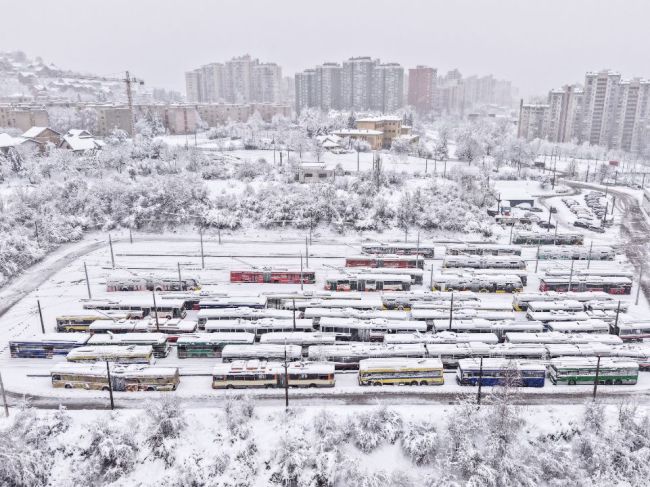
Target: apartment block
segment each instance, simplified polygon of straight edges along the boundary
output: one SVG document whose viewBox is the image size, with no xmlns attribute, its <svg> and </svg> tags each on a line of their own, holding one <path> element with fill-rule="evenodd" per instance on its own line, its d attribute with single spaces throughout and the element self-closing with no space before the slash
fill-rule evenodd
<svg viewBox="0 0 650 487">
<path fill-rule="evenodd" d="M 529 141 L 539 138 L 546 138 L 548 131 L 548 121 L 550 106 L 545 104 L 524 104 L 522 99 L 520 105 L 520 109 L 518 129 L 518 137 L 523 138 Z"/>
<path fill-rule="evenodd" d="M 437 80 L 436 81 L 437 69 L 420 65 L 415 68 L 409 69 L 408 84 L 408 105 L 412 106 L 420 113 L 428 113 L 432 111 L 434 107 L 434 102 Z"/>
<path fill-rule="evenodd" d="M 22 133 L 33 127 L 45 127 L 49 126 L 49 118 L 45 107 L 5 105 L 0 105 L 0 127 L 9 127 L 19 129 Z"/>
</svg>

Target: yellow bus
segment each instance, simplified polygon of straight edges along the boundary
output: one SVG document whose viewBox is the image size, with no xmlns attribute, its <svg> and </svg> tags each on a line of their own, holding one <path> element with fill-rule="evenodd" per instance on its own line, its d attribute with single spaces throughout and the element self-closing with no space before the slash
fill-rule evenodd
<svg viewBox="0 0 650 487">
<path fill-rule="evenodd" d="M 154 359 L 153 350 L 151 346 L 140 346 L 132 345 L 128 346 L 112 345 L 106 345 L 102 346 L 86 346 L 73 349 L 67 354 L 66 358 L 68 362 L 78 362 L 76 363 L 105 361 L 126 364 L 124 363 L 135 364 L 151 364 Z"/>
<path fill-rule="evenodd" d="M 128 365 L 110 364 L 111 382 L 114 391 L 175 391 L 180 381 L 178 368 L 172 367 L 154 367 L 142 365 Z M 80 388 L 88 390 L 109 390 L 107 369 L 104 363 L 85 364 L 81 363 L 67 363 L 63 362 L 55 366 L 50 372 L 53 388 Z"/>
<path fill-rule="evenodd" d="M 372 358 L 359 361 L 358 381 L 360 385 L 372 385 L 376 386 L 387 385 L 444 385 L 443 366 L 441 359 L 427 358 Z"/>
</svg>

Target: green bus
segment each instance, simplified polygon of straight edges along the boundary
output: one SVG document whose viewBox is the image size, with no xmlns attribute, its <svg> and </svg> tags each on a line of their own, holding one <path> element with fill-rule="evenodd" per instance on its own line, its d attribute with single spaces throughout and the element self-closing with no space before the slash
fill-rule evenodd
<svg viewBox="0 0 650 487">
<path fill-rule="evenodd" d="M 245 344 L 252 345 L 256 336 L 252 333 L 239 332 L 241 333 L 229 332 L 223 333 L 203 333 L 187 334 L 179 337 L 177 341 L 177 355 L 179 359 L 190 358 L 221 358 L 224 346 L 231 344 Z"/>
<path fill-rule="evenodd" d="M 586 384 L 594 384 L 596 380 L 596 374 L 598 368 L 598 384 L 607 385 L 633 385 L 637 383 L 639 371 L 638 363 L 630 361 L 620 361 L 601 357 L 599 367 L 597 357 L 563 357 L 550 360 L 548 371 L 549 378 L 553 384 L 571 385 Z"/>
</svg>

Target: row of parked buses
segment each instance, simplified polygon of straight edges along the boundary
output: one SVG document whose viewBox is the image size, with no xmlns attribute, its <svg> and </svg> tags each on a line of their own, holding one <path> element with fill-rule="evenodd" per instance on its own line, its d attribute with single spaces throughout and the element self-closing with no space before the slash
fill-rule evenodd
<svg viewBox="0 0 650 487">
<path fill-rule="evenodd" d="M 574 232 L 564 232 L 560 233 L 531 231 L 520 231 L 513 234 L 512 243 L 516 244 L 531 245 L 584 245 L 584 236 L 582 233 Z"/>
<path fill-rule="evenodd" d="M 609 261 L 614 260 L 616 254 L 613 248 L 608 246 L 563 246 L 558 245 L 554 246 L 540 246 L 536 256 L 541 260 L 596 260 Z"/>
<path fill-rule="evenodd" d="M 180 278 L 168 276 L 158 276 L 150 275 L 146 276 L 128 275 L 124 276 L 116 275 L 108 277 L 106 284 L 106 288 L 107 292 L 126 291 L 180 291 L 199 290 L 201 286 L 197 278 L 193 277 L 182 277 Z"/>
<path fill-rule="evenodd" d="M 526 269 L 526 263 L 521 257 L 516 255 L 504 256 L 491 256 L 454 255 L 446 257 L 443 262 L 443 268 L 462 268 L 485 269 Z"/>
</svg>

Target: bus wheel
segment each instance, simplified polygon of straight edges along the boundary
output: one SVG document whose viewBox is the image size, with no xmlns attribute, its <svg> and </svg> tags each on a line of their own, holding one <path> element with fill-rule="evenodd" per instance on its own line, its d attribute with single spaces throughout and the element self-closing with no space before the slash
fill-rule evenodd
<svg viewBox="0 0 650 487">
<path fill-rule="evenodd" d="M 380 382 L 374 382 L 373 385 L 376 386 L 382 386 L 382 383 Z"/>
<path fill-rule="evenodd" d="M 107 386 L 103 386 L 102 389 L 102 391 L 109 391 L 109 387 Z"/>
<path fill-rule="evenodd" d="M 428 382 L 424 380 L 423 379 L 420 383 L 420 385 L 424 385 L 422 386 L 428 385 Z"/>
<path fill-rule="evenodd" d="M 620 379 L 616 379 L 614 382 L 615 385 L 622 385 L 622 380 Z"/>
<path fill-rule="evenodd" d="M 418 384 L 418 382 L 416 381 L 412 381 L 410 384 L 410 385 L 415 386 L 419 385 Z"/>
<path fill-rule="evenodd" d="M 266 387 L 268 389 L 270 389 L 274 387 L 274 385 L 272 384 L 266 384 L 265 388 Z"/>
<path fill-rule="evenodd" d="M 605 384 L 608 385 L 612 385 L 613 383 L 611 379 L 609 379 L 605 381 Z"/>
<path fill-rule="evenodd" d="M 70 384 L 66 384 L 65 383 L 64 388 L 69 389 L 73 388 L 72 387 L 72 385 Z"/>
<path fill-rule="evenodd" d="M 146 391 L 155 391 L 155 388 L 151 386 L 150 386 L 146 388 Z"/>
<path fill-rule="evenodd" d="M 576 385 L 576 380 L 574 379 L 570 379 L 568 382 L 569 385 Z"/>
<path fill-rule="evenodd" d="M 316 384 L 311 383 L 308 387 L 311 388 L 316 388 Z"/>
<path fill-rule="evenodd" d="M 231 384 L 230 384 L 226 386 L 226 389 L 234 389 L 234 386 Z"/>
</svg>

